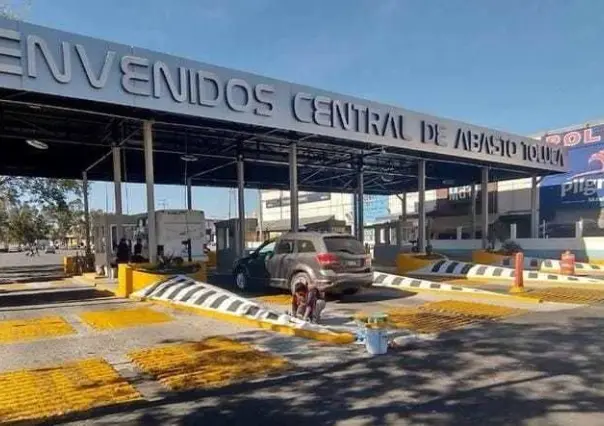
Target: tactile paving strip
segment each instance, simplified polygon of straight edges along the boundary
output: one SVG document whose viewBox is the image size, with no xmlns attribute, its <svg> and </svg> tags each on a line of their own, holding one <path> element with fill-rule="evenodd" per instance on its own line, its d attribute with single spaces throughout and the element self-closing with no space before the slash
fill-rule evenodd
<svg viewBox="0 0 604 426">
<path fill-rule="evenodd" d="M 419 307 L 420 310 L 433 312 L 457 314 L 485 319 L 497 319 L 519 314 L 524 312 L 524 310 L 490 304 L 477 303 L 453 300 L 444 300 L 424 304 Z"/>
<path fill-rule="evenodd" d="M 389 324 L 397 328 L 404 328 L 420 333 L 438 333 L 482 322 L 500 319 L 525 312 L 524 310 L 495 305 L 452 300 L 439 301 L 427 303 L 414 308 L 400 308 L 391 310 L 387 312 Z"/>
<path fill-rule="evenodd" d="M 538 298 L 546 302 L 552 302 L 578 304 L 592 304 L 604 302 L 604 290 L 560 287 L 553 287 L 527 292 L 522 295 L 528 297 Z"/>
<path fill-rule="evenodd" d="M 120 404 L 141 399 L 140 394 L 107 363 L 101 359 L 88 359 L 61 365 L 56 367 L 0 373 L 0 423 L 21 421 L 38 422 L 61 415 L 88 410 L 97 407 Z"/>
<path fill-rule="evenodd" d="M 0 343 L 10 343 L 54 337 L 72 334 L 76 332 L 71 325 L 62 318 L 58 316 L 49 316 L 29 319 L 17 320 L 8 320 L 0 321 Z"/>
<path fill-rule="evenodd" d="M 475 318 L 468 316 L 437 313 L 411 308 L 403 308 L 387 311 L 389 325 L 399 328 L 408 329 L 420 333 L 437 333 L 463 327 L 480 322 L 480 318 Z"/>
<path fill-rule="evenodd" d="M 91 311 L 80 314 L 80 319 L 85 323 L 96 329 L 102 330 L 149 325 L 171 321 L 173 318 L 168 314 L 143 307 L 143 308 L 109 310 L 103 311 Z"/>
<path fill-rule="evenodd" d="M 240 380 L 261 377 L 269 374 L 286 370 L 291 367 L 285 359 L 255 349 L 249 345 L 222 337 L 212 337 L 199 342 L 172 345 L 135 351 L 131 352 L 129 356 L 135 364 L 143 371 L 158 379 L 163 386 L 175 391 L 220 387 Z"/>
</svg>

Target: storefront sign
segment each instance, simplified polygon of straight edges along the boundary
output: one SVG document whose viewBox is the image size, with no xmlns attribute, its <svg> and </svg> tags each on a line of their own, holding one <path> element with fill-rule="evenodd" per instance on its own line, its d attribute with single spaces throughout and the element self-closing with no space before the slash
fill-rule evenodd
<svg viewBox="0 0 604 426">
<path fill-rule="evenodd" d="M 566 151 L 562 145 L 548 144 L 529 138 L 409 111 L 403 109 L 227 69 L 145 50 L 66 33 L 16 21 L 0 20 L 0 87 L 123 105 L 132 107 L 281 129 L 431 153 L 444 156 L 545 170 L 566 171 Z"/>
<path fill-rule="evenodd" d="M 298 204 L 302 204 L 321 201 L 330 200 L 332 195 L 329 193 L 305 193 L 299 195 L 298 200 Z M 285 207 L 290 205 L 291 198 L 287 197 L 288 198 L 283 197 L 266 201 L 266 208 Z"/>
<path fill-rule="evenodd" d="M 555 210 L 561 208 L 584 209 L 595 208 L 599 209 L 604 203 L 604 139 L 604 124 L 587 129 L 575 130 L 563 133 L 546 135 L 544 139 L 551 144 L 563 144 L 569 147 L 569 172 L 564 174 L 545 177 L 541 183 L 540 193 L 542 216 L 551 216 Z"/>
</svg>

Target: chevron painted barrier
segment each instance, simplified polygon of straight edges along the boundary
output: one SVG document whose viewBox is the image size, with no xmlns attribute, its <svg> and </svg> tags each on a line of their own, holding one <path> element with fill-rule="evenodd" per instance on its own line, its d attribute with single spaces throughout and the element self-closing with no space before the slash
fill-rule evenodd
<svg viewBox="0 0 604 426">
<path fill-rule="evenodd" d="M 508 256 L 495 253 L 491 253 L 481 250 L 473 253 L 473 261 L 477 263 L 514 268 L 515 260 L 513 256 Z M 534 270 L 546 273 L 550 273 L 559 274 L 561 270 L 560 260 L 552 259 L 546 259 L 531 257 L 524 257 L 524 266 L 525 270 Z M 600 265 L 581 262 L 575 262 L 575 275 L 579 276 L 600 275 L 604 276 L 604 265 Z"/>
<path fill-rule="evenodd" d="M 323 326 L 300 320 L 287 314 L 268 309 L 250 300 L 218 287 L 183 276 L 175 276 L 158 282 L 132 294 L 133 299 L 148 300 L 179 308 L 184 308 L 189 311 L 215 318 L 268 329 L 286 334 L 300 336 L 333 343 L 351 343 L 355 339 L 352 334 L 335 332 Z"/>
<path fill-rule="evenodd" d="M 401 290 L 417 291 L 419 290 L 453 292 L 466 296 L 503 297 L 516 297 L 504 294 L 478 289 L 465 287 L 452 284 L 442 283 L 390 274 L 379 272 L 374 272 L 374 286 L 381 287 L 395 288 Z"/>
<path fill-rule="evenodd" d="M 441 260 L 419 268 L 413 271 L 409 271 L 409 275 L 433 276 L 457 278 L 465 278 L 474 280 L 493 281 L 491 280 L 513 281 L 515 276 L 515 269 L 498 266 L 477 264 L 448 260 Z M 602 280 L 585 277 L 570 276 L 551 273 L 545 273 L 537 271 L 523 271 L 523 277 L 525 282 L 556 284 L 581 284 L 600 285 L 604 287 L 604 281 Z"/>
</svg>

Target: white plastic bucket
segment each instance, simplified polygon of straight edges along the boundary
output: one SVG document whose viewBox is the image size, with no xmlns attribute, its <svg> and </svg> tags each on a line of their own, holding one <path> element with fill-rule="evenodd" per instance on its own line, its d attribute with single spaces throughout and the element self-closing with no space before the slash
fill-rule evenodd
<svg viewBox="0 0 604 426">
<path fill-rule="evenodd" d="M 382 329 L 367 328 L 366 333 L 366 349 L 369 354 L 375 355 L 387 354 L 388 344 L 387 334 L 386 330 Z"/>
</svg>

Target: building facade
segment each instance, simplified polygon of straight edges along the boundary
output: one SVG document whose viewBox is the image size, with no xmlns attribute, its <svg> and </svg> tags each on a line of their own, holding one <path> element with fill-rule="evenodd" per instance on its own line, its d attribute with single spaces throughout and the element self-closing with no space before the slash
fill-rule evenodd
<svg viewBox="0 0 604 426">
<path fill-rule="evenodd" d="M 536 179 L 538 183 L 537 201 L 540 220 L 540 237 L 575 237 L 578 226 L 583 236 L 604 236 L 604 213 L 601 205 L 604 200 L 604 120 L 540 133 L 531 137 L 556 145 L 566 145 L 569 150 L 569 173 Z M 457 239 L 461 227 L 462 238 L 481 237 L 480 216 L 482 211 L 480 185 L 475 186 L 475 217 L 472 213 L 472 187 L 468 186 L 427 191 L 425 195 L 426 203 L 428 234 L 432 239 Z M 491 232 L 497 233 L 499 238 L 508 238 L 511 223 L 516 224 L 517 238 L 529 238 L 531 234 L 531 198 L 532 178 L 526 178 L 489 184 L 489 213 Z M 393 242 L 393 235 L 375 235 L 371 225 L 396 221 L 405 216 L 405 224 L 411 231 L 405 233 L 405 240 L 414 240 L 413 228 L 417 226 L 418 196 L 417 192 L 386 197 L 364 196 L 365 241 Z M 349 226 L 353 226 L 354 207 L 352 194 L 322 193 L 300 193 L 299 208 L 301 220 L 318 220 L 330 217 L 343 221 Z M 280 221 L 282 226 L 289 228 L 289 191 L 261 191 L 262 215 L 265 224 Z"/>
</svg>

